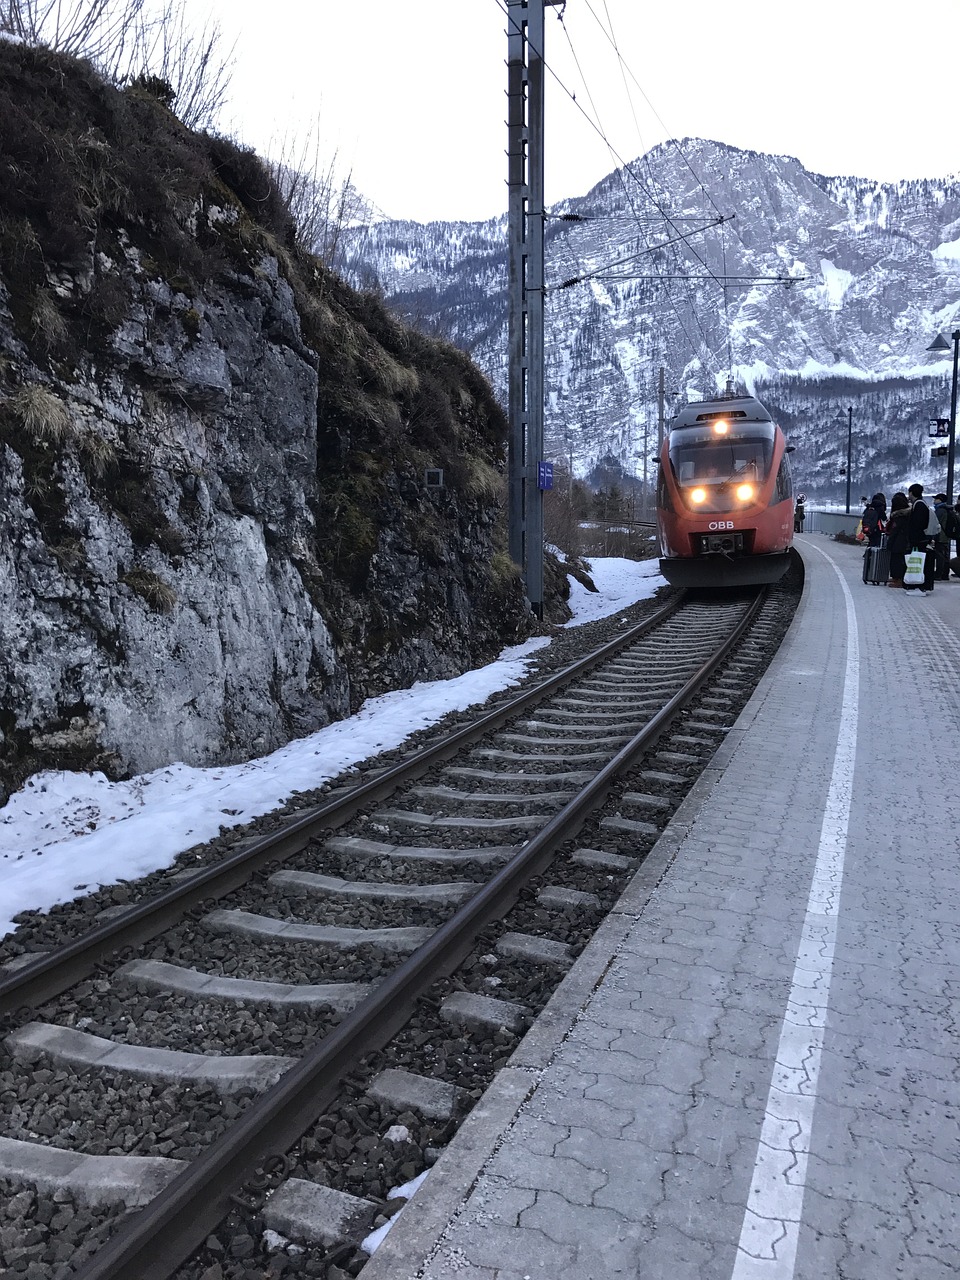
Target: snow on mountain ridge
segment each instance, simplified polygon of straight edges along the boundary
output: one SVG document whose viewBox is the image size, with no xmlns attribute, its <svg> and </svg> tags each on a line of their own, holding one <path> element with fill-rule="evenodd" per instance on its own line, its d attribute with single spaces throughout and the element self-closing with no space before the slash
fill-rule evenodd
<svg viewBox="0 0 960 1280">
<path fill-rule="evenodd" d="M 942 413 L 943 368 L 925 354 L 931 339 L 960 319 L 960 183 L 949 178 L 895 182 L 811 173 L 794 157 L 767 155 L 697 138 L 676 144 L 662 144 L 561 206 L 579 220 L 564 221 L 548 213 L 545 235 L 547 254 L 546 378 L 548 456 L 571 458 L 580 475 L 611 453 L 629 470 L 657 417 L 656 380 L 662 364 L 668 390 L 691 396 L 711 394 L 731 375 L 765 387 L 798 378 L 812 384 L 809 414 L 797 417 L 794 430 L 809 443 L 811 463 L 820 458 L 818 401 L 827 383 L 855 381 L 888 418 L 877 429 L 903 433 L 895 408 L 873 393 L 886 380 L 927 378 L 910 409 L 913 466 L 930 470 L 922 417 Z M 348 271 L 361 282 L 377 280 L 397 309 L 467 349 L 506 398 L 506 219 L 480 223 L 380 223 L 360 231 L 348 249 Z M 881 442 L 871 441 L 864 460 L 885 454 Z"/>
</svg>

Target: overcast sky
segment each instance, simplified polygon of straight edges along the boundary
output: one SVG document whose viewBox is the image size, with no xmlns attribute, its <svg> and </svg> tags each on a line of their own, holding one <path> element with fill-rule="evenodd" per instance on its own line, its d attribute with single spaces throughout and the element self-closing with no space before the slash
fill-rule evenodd
<svg viewBox="0 0 960 1280">
<path fill-rule="evenodd" d="M 548 203 L 584 193 L 618 163 L 579 108 L 596 120 L 619 156 L 630 161 L 666 137 L 701 136 L 756 150 L 793 155 L 815 171 L 885 179 L 944 176 L 959 171 L 960 130 L 951 123 L 951 64 L 942 58 L 960 51 L 960 4 L 947 0 L 919 11 L 889 0 L 809 0 L 804 4 L 771 4 L 769 0 L 688 0 L 683 4 L 652 4 L 639 0 L 568 0 L 562 26 L 555 9 L 547 11 L 546 60 L 564 87 L 548 74 L 546 155 Z M 320 123 L 327 150 L 336 149 L 358 188 L 390 217 L 478 220 L 505 211 L 506 16 L 498 0 L 275 0 L 191 0 L 217 14 L 228 44 L 236 37 L 232 130 L 263 153 L 274 139 Z M 615 37 L 627 70 L 623 70 L 600 24 Z"/>
</svg>

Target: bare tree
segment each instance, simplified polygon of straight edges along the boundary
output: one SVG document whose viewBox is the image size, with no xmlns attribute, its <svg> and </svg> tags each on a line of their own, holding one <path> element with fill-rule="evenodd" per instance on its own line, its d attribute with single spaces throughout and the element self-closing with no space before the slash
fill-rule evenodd
<svg viewBox="0 0 960 1280">
<path fill-rule="evenodd" d="M 575 480 L 564 462 L 558 461 L 554 463 L 554 487 L 544 495 L 544 534 L 546 542 L 560 548 L 567 557 L 578 557 L 582 552 L 584 540 L 582 523 L 589 504 L 589 496 L 583 486 Z"/>
<path fill-rule="evenodd" d="M 169 84 L 171 103 L 179 118 L 190 127 L 212 127 L 227 97 L 233 50 L 223 53 L 220 24 L 210 20 L 198 29 L 188 25 L 186 0 L 0 0 L 0 29 L 32 45 L 42 45 L 58 51 L 89 59 L 106 78 L 116 83 L 135 80 Z"/>
</svg>

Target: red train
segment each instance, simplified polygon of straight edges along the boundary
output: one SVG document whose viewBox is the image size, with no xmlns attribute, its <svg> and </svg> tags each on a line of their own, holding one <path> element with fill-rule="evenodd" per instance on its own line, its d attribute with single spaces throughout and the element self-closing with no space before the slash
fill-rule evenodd
<svg viewBox="0 0 960 1280">
<path fill-rule="evenodd" d="M 787 568 L 794 529 L 793 489 L 785 435 L 762 404 L 753 397 L 729 393 L 717 399 L 687 405 L 672 421 L 661 449 L 657 494 L 657 510 L 662 574 L 669 582 L 686 587 L 728 587 L 777 581 Z"/>
</svg>

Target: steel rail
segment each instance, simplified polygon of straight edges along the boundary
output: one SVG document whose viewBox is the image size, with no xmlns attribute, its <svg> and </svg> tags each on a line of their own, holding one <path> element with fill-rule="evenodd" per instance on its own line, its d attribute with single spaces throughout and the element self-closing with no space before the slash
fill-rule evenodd
<svg viewBox="0 0 960 1280">
<path fill-rule="evenodd" d="M 682 593 L 633 628 L 491 712 L 372 779 L 290 821 L 282 831 L 255 838 L 239 838 L 245 847 L 202 869 L 182 883 L 160 892 L 50 953 L 37 958 L 0 980 L 0 1017 L 53 999 L 90 973 L 100 960 L 126 947 L 140 945 L 179 922 L 188 910 L 231 893 L 263 866 L 298 853 L 322 830 L 335 829 L 349 821 L 366 805 L 383 800 L 404 783 L 415 778 L 521 712 L 663 623 L 678 610 L 686 595 Z"/>
<path fill-rule="evenodd" d="M 507 912 L 531 877 L 548 867 L 559 847 L 574 836 L 590 812 L 605 799 L 617 776 L 658 739 L 684 705 L 692 700 L 756 618 L 768 593 L 762 590 L 727 639 L 640 732 L 480 890 L 439 928 L 436 934 L 388 975 L 381 985 L 249 1108 L 245 1115 L 135 1216 L 125 1220 L 115 1235 L 76 1272 L 75 1280 L 165 1280 L 206 1238 L 232 1209 L 233 1200 L 255 1170 L 280 1159 L 338 1094 L 343 1075 L 369 1053 L 378 1049 L 407 1021 L 417 1000 L 437 979 L 453 970 L 470 951 L 478 932 Z"/>
</svg>

